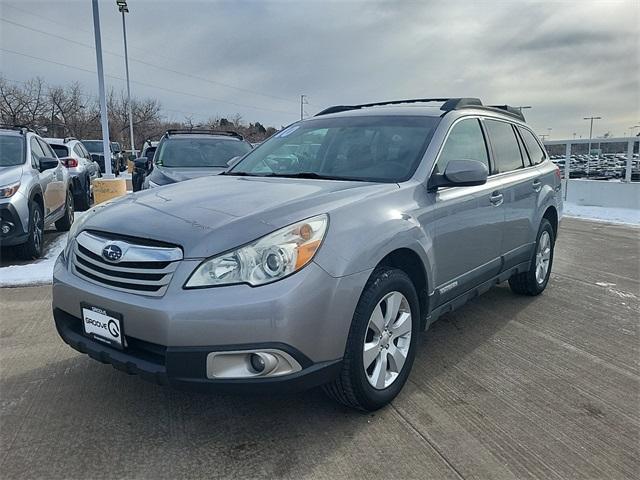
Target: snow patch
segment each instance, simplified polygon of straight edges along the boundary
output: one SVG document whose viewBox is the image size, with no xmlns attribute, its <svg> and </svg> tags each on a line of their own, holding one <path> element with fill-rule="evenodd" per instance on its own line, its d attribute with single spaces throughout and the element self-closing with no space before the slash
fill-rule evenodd
<svg viewBox="0 0 640 480">
<path fill-rule="evenodd" d="M 640 226 L 640 211 L 635 209 L 620 208 L 593 206 L 578 205 L 570 202 L 565 202 L 563 216 L 602 222 L 621 224 L 627 225 Z"/>
<path fill-rule="evenodd" d="M 54 242 L 50 244 L 45 256 L 29 264 L 21 265 L 13 265 L 5 266 L 0 268 L 0 287 L 11 287 L 35 285 L 52 283 L 53 271 L 56 259 L 66 245 L 67 235 L 64 234 L 55 239 Z"/>
</svg>

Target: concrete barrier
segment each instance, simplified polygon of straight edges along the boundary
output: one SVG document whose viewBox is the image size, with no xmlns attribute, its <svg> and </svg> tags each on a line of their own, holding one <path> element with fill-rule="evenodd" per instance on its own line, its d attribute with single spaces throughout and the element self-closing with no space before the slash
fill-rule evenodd
<svg viewBox="0 0 640 480">
<path fill-rule="evenodd" d="M 92 184 L 93 186 L 94 200 L 96 204 L 101 203 L 126 194 L 127 193 L 126 182 L 124 178 L 98 178 L 93 180 Z"/>
<path fill-rule="evenodd" d="M 605 181 L 574 179 L 570 179 L 568 187 L 565 197 L 566 201 L 579 205 L 618 208 L 640 209 L 640 182 L 635 182 L 627 183 L 616 181 Z"/>
</svg>

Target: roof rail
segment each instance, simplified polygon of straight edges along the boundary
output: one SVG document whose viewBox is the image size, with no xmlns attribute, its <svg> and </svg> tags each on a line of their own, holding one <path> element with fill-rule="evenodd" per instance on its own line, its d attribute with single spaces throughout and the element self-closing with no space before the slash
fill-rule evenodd
<svg viewBox="0 0 640 480">
<path fill-rule="evenodd" d="M 73 140 L 78 140 L 74 137 L 66 137 L 63 139 L 63 143 L 66 143 Z"/>
<path fill-rule="evenodd" d="M 521 110 L 517 108 L 506 105 L 491 105 L 491 106 L 484 107 L 488 109 L 499 110 L 501 111 L 499 113 L 507 114 L 520 120 L 525 122 L 525 118 Z"/>
<path fill-rule="evenodd" d="M 347 111 L 377 106 L 395 105 L 411 103 L 428 103 L 435 102 L 442 103 L 440 109 L 446 112 L 449 111 L 467 107 L 482 106 L 481 100 L 477 98 L 422 98 L 418 99 L 413 99 L 397 100 L 354 105 L 340 105 L 329 107 L 314 115 L 318 116 Z"/>
<path fill-rule="evenodd" d="M 20 125 L 0 124 L 0 129 L 13 130 L 19 131 L 23 134 L 27 132 L 38 133 L 30 127 L 22 125 Z"/>
<path fill-rule="evenodd" d="M 166 135 L 185 134 L 194 134 L 215 135 L 219 135 L 235 137 L 241 140 L 244 140 L 244 137 L 240 134 L 236 132 L 232 131 L 220 131 L 209 129 L 195 128 L 193 129 L 170 129 L 166 131 Z"/>
</svg>

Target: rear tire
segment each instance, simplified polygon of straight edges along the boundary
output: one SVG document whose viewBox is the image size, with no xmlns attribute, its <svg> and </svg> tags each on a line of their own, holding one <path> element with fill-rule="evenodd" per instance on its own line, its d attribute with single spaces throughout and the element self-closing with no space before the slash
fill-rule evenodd
<svg viewBox="0 0 640 480">
<path fill-rule="evenodd" d="M 555 241 L 555 237 L 553 228 L 547 219 L 543 218 L 540 225 L 536 240 L 535 249 L 529 270 L 512 276 L 509 280 L 510 287 L 513 292 L 521 295 L 536 296 L 543 292 L 547 286 L 551 271 L 553 260 Z"/>
<path fill-rule="evenodd" d="M 29 206 L 29 214 L 28 237 L 26 242 L 18 246 L 17 251 L 18 257 L 24 260 L 30 260 L 40 258 L 42 254 L 44 234 L 44 217 L 42 207 L 37 203 L 31 202 Z"/>
<path fill-rule="evenodd" d="M 348 338 L 341 372 L 337 379 L 322 387 L 329 397 L 349 407 L 365 411 L 374 411 L 390 403 L 400 391 L 407 379 L 413 363 L 419 331 L 420 316 L 418 298 L 413 284 L 407 274 L 398 269 L 384 267 L 375 269 L 367 283 L 356 308 Z M 379 320 L 381 328 L 376 327 Z M 393 308 L 396 303 L 400 308 Z M 369 363 L 367 369 L 364 363 Z"/>
<path fill-rule="evenodd" d="M 64 216 L 55 222 L 55 226 L 58 231 L 68 231 L 73 223 L 74 219 L 74 206 L 72 193 L 69 189 L 67 192 L 67 198 L 65 208 Z"/>
</svg>

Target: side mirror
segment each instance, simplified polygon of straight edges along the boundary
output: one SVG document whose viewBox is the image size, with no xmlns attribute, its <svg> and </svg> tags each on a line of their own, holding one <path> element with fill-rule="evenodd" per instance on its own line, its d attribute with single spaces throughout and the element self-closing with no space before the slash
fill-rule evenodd
<svg viewBox="0 0 640 480">
<path fill-rule="evenodd" d="M 227 162 L 228 167 L 232 167 L 236 165 L 240 160 L 243 157 L 239 156 L 236 156 L 232 158 Z"/>
<path fill-rule="evenodd" d="M 447 165 L 443 174 L 433 174 L 429 181 L 428 186 L 430 190 L 440 187 L 467 186 L 473 186 L 482 185 L 486 183 L 489 173 L 487 166 L 482 162 L 475 160 L 451 160 Z"/>
<path fill-rule="evenodd" d="M 146 170 L 147 168 L 148 161 L 147 157 L 139 157 L 134 160 L 134 168 L 140 170 Z"/>
<path fill-rule="evenodd" d="M 39 159 L 39 170 L 40 172 L 44 172 L 44 171 L 57 168 L 60 162 L 57 158 L 47 157 L 43 157 Z"/>
</svg>

